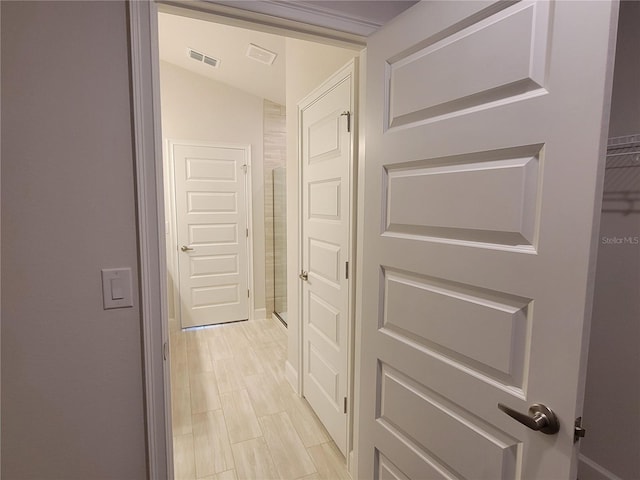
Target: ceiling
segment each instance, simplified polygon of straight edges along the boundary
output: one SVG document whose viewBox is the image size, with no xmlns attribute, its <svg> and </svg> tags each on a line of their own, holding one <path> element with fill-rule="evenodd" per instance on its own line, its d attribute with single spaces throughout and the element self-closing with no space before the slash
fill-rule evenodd
<svg viewBox="0 0 640 480">
<path fill-rule="evenodd" d="M 285 37 L 166 13 L 159 13 L 159 35 L 160 59 L 200 75 L 235 87 L 248 93 L 285 105 Z M 341 31 L 363 36 L 368 36 L 389 20 L 417 2 L 413 0 L 314 0 L 260 0 L 230 0 L 211 2 Z M 271 67 L 246 57 L 246 52 L 250 43 L 278 54 Z M 190 48 L 221 61 L 219 66 L 214 68 L 190 58 L 186 52 Z"/>
<path fill-rule="evenodd" d="M 285 103 L 285 37 L 174 15 L 159 13 L 159 34 L 160 60 L 168 62 L 200 75 L 232 86 L 249 93 L 281 104 Z M 271 66 L 256 61 L 247 57 L 246 52 L 250 43 L 266 49 L 278 55 Z M 220 60 L 220 65 L 216 69 L 192 59 L 186 54 L 189 48 Z"/>
<path fill-rule="evenodd" d="M 318 26 L 325 27 L 366 37 L 390 20 L 417 2 L 417 0 L 282 0 L 205 0 L 209 2 L 265 14 Z"/>
</svg>

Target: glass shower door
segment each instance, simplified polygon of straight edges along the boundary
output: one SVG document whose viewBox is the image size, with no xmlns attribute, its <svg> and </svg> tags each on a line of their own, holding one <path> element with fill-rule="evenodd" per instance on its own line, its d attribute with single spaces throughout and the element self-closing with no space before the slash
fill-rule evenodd
<svg viewBox="0 0 640 480">
<path fill-rule="evenodd" d="M 273 198 L 273 240 L 274 262 L 274 313 L 287 325 L 287 290 L 286 267 L 286 173 L 285 167 L 279 167 L 272 170 Z"/>
</svg>

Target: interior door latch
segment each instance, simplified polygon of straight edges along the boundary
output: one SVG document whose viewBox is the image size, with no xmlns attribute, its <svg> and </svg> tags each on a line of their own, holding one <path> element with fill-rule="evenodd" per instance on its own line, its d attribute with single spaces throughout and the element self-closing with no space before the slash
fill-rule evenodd
<svg viewBox="0 0 640 480">
<path fill-rule="evenodd" d="M 586 429 L 582 427 L 582 417 L 578 417 L 575 421 L 574 432 L 574 443 L 578 442 L 581 438 L 585 437 L 586 433 Z"/>
<path fill-rule="evenodd" d="M 341 113 L 341 116 L 346 116 L 347 118 L 347 132 L 351 133 L 351 112 L 347 111 L 343 111 L 345 112 Z"/>
</svg>

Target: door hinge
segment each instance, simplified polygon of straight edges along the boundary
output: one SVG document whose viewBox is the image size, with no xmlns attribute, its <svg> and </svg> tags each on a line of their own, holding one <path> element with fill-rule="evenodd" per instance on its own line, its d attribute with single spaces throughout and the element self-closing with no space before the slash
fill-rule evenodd
<svg viewBox="0 0 640 480">
<path fill-rule="evenodd" d="M 347 111 L 343 111 L 345 112 L 341 113 L 341 116 L 346 116 L 347 118 L 347 132 L 350 133 L 351 131 L 351 112 Z"/>
<path fill-rule="evenodd" d="M 348 279 L 349 279 L 349 261 L 345 262 L 345 278 Z"/>
<path fill-rule="evenodd" d="M 347 397 L 344 397 L 344 410 L 343 408 L 345 415 L 347 412 Z"/>
<path fill-rule="evenodd" d="M 163 345 L 163 359 L 166 361 L 168 358 L 168 353 L 169 347 L 168 342 L 164 342 Z"/>
<path fill-rule="evenodd" d="M 249 234 L 249 230 L 247 227 L 246 232 L 246 236 L 248 239 Z"/>
<path fill-rule="evenodd" d="M 249 165 L 245 164 L 243 165 L 242 166 L 243 172 L 246 174 L 248 170 L 248 166 Z"/>
<path fill-rule="evenodd" d="M 247 295 L 249 299 L 250 296 L 250 290 L 247 290 Z"/>
<path fill-rule="evenodd" d="M 585 437 L 586 433 L 586 428 L 585 430 L 582 426 L 582 417 L 578 417 L 575 421 L 574 430 L 574 443 L 578 442 L 581 438 Z"/>
</svg>

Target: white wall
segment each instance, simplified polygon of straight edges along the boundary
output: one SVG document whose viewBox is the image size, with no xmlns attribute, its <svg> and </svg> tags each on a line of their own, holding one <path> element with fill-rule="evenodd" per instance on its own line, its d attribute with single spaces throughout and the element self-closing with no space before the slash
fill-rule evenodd
<svg viewBox="0 0 640 480">
<path fill-rule="evenodd" d="M 160 62 L 161 90 L 162 132 L 164 139 L 245 144 L 250 144 L 252 153 L 252 192 L 254 256 L 253 260 L 255 307 L 260 315 L 264 316 L 265 300 L 265 242 L 264 219 L 263 142 L 263 99 L 196 74 L 166 62 Z M 169 316 L 175 319 L 171 283 L 168 290 L 170 302 Z M 171 257 L 167 265 L 172 266 Z M 171 218 L 167 209 L 167 219 Z"/>
<path fill-rule="evenodd" d="M 640 478 L 640 350 L 640 245 L 602 242 L 599 248 L 584 410 L 584 425 L 588 433 L 581 443 L 581 454 L 585 456 L 588 464 L 582 463 L 579 474 L 580 480 L 595 480 L 619 478 L 628 480 Z M 612 137 L 640 133 L 640 57 L 638 50 L 640 43 L 640 2 L 625 1 L 621 3 L 617 51 L 614 78 L 610 133 Z M 602 212 L 600 237 L 640 237 L 640 221 L 638 213 L 618 213 Z M 632 185 L 636 193 L 640 193 L 640 175 L 632 175 L 626 184 Z M 606 203 L 608 183 L 605 179 L 605 196 L 604 209 L 611 205 Z M 637 212 L 640 207 L 637 202 L 634 208 Z"/>
<path fill-rule="evenodd" d="M 300 280 L 297 276 L 300 272 L 299 255 L 299 230 L 300 201 L 299 195 L 298 134 L 298 102 L 358 54 L 354 51 L 295 39 L 286 38 L 286 106 L 287 140 L 287 263 L 288 278 L 287 285 L 288 349 L 287 371 L 290 379 L 295 385 L 298 365 L 300 324 L 299 313 Z"/>
<path fill-rule="evenodd" d="M 145 439 L 140 317 L 137 287 L 137 252 L 126 4 L 122 1 L 100 2 L 1 2 L 2 120 L 2 378 L 2 478 L 7 479 L 146 479 Z M 122 266 L 132 268 L 135 308 L 104 311 L 102 307 L 101 268 Z"/>
</svg>

